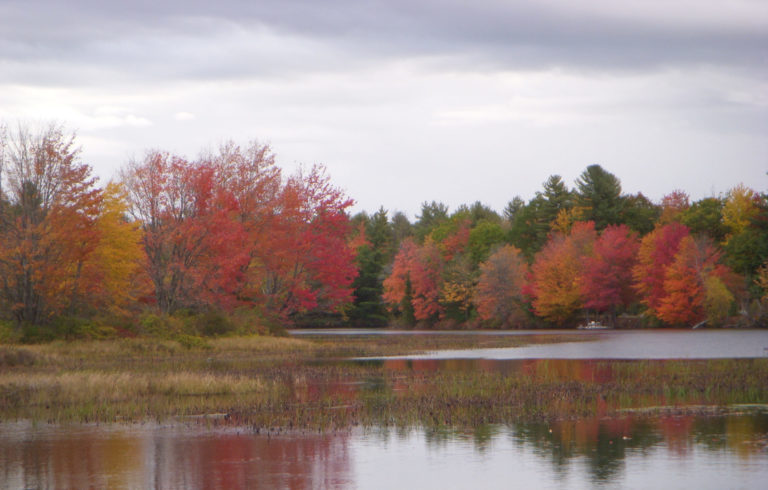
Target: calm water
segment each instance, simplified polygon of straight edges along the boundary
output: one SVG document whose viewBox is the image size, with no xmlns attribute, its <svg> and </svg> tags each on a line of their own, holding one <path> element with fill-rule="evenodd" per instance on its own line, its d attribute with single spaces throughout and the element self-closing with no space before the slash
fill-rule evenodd
<svg viewBox="0 0 768 490">
<path fill-rule="evenodd" d="M 630 417 L 607 420 L 596 419 L 509 427 L 487 426 L 471 432 L 433 432 L 421 430 L 372 429 L 322 435 L 267 436 L 231 430 L 221 431 L 169 426 L 33 426 L 28 423 L 0 424 L 0 477 L 4 488 L 388 488 L 585 488 L 599 486 L 614 488 L 763 488 L 768 476 L 768 413 L 754 413 L 719 417 L 672 416 L 648 418 Z"/>
<path fill-rule="evenodd" d="M 363 329 L 351 330 L 295 330 L 290 333 L 297 335 L 329 336 L 348 335 L 521 335 L 538 336 L 567 333 L 569 337 L 580 336 L 580 341 L 532 345 L 509 348 L 444 350 L 409 356 L 395 356 L 406 359 L 557 359 L 695 359 L 768 357 L 768 329 L 752 330 L 632 330 L 588 331 L 584 330 L 552 331 L 547 330 L 476 332 L 461 331 L 449 332 L 401 331 Z"/>
<path fill-rule="evenodd" d="M 243 429 L 210 430 L 180 425 L 72 425 L 68 426 L 34 425 L 27 422 L 0 423 L 0 488 L 395 488 L 594 488 L 764 488 L 768 477 L 768 408 L 753 405 L 730 415 L 707 416 L 680 415 L 670 411 L 653 415 L 630 413 L 618 418 L 598 418 L 509 426 L 485 426 L 469 432 L 377 428 L 328 434 L 263 435 Z M 768 331 L 568 331 L 583 337 L 584 341 L 471 351 L 443 351 L 416 356 L 363 361 L 381 363 L 385 369 L 524 371 L 543 370 L 559 379 L 587 379 L 604 383 L 613 379 L 612 365 L 598 359 L 655 359 L 728 357 L 751 358 L 767 356 Z M 408 332 L 349 330 L 322 332 L 327 335 L 538 335 L 563 332 Z M 352 396 L 363 387 L 341 386 Z M 293 334 L 322 334 L 316 330 Z"/>
</svg>

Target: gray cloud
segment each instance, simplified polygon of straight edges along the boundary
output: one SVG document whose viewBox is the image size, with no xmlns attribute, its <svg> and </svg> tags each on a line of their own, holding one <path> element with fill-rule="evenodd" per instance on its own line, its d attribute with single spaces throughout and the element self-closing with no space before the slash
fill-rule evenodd
<svg viewBox="0 0 768 490">
<path fill-rule="evenodd" d="M 588 164 L 600 163 L 621 177 L 628 192 L 642 191 L 656 199 L 676 188 L 688 189 L 696 199 L 743 181 L 757 188 L 765 188 L 768 151 L 768 4 L 761 0 L 589 0 L 481 0 L 470 2 L 455 0 L 241 0 L 200 1 L 6 0 L 0 3 L 0 118 L 58 119 L 79 130 L 85 157 L 107 178 L 130 156 L 154 146 L 193 156 L 200 148 L 230 137 L 242 142 L 256 136 L 272 143 L 282 164 L 326 162 L 335 180 L 370 211 L 383 204 L 416 214 L 420 201 L 438 199 L 454 206 L 481 198 L 499 210 L 515 193 L 530 197 L 550 174 L 558 173 L 571 183 Z"/>
<path fill-rule="evenodd" d="M 768 64 L 768 8 L 765 3 L 752 1 L 646 2 L 617 2 L 487 1 L 476 2 L 392 0 L 373 1 L 331 0 L 320 2 L 310 0 L 133 2 L 31 0 L 20 2 L 4 2 L 0 9 L 0 57 L 12 66 L 18 79 L 37 80 L 35 70 L 24 67 L 44 61 L 55 62 L 56 71 L 48 77 L 79 82 L 92 76 L 86 69 L 81 77 L 66 64 L 85 64 L 100 72 L 100 79 L 153 79 L 169 77 L 230 78 L 340 69 L 356 64 L 401 57 L 432 57 L 443 60 L 445 68 L 474 66 L 490 70 L 563 68 L 577 70 L 643 70 L 690 64 L 720 65 L 764 73 Z M 5 69 L 5 80 L 13 76 Z"/>
</svg>

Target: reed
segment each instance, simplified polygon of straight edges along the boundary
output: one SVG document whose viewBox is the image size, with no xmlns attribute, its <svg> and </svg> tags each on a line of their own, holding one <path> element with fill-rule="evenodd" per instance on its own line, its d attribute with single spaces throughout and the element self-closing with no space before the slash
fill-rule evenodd
<svg viewBox="0 0 768 490">
<path fill-rule="evenodd" d="M 367 357 L 384 351 L 402 353 L 448 346 L 481 344 L 485 339 L 426 338 L 412 337 L 382 342 L 380 337 L 328 340 L 259 337 L 210 339 L 206 347 L 190 348 L 174 341 L 125 340 L 0 347 L 0 420 L 29 419 L 52 422 L 176 421 L 248 426 L 256 430 L 316 430 L 345 428 L 358 425 L 373 426 L 481 427 L 485 424 L 617 415 L 628 409 L 700 410 L 725 410 L 732 404 L 765 404 L 768 400 L 768 359 L 689 361 L 526 361 L 500 369 L 431 369 L 422 369 L 406 364 L 397 368 L 382 362 L 357 362 L 337 360 L 344 352 Z"/>
</svg>

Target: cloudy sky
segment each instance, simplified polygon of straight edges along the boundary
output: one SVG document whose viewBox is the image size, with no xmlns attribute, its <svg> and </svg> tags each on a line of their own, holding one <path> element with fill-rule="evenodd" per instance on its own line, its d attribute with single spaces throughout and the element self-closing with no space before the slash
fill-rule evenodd
<svg viewBox="0 0 768 490">
<path fill-rule="evenodd" d="M 625 192 L 642 192 L 654 200 L 677 188 L 687 190 L 694 199 L 722 193 L 741 182 L 761 191 L 768 190 L 768 8 L 766 0 L 378 0 L 188 0 L 115 2 L 99 0 L 0 0 L 0 121 L 59 121 L 77 131 L 85 160 L 106 180 L 132 156 L 141 157 L 147 148 L 159 148 L 191 157 L 230 138 L 242 144 L 254 139 L 271 144 L 281 166 L 289 170 L 300 164 L 325 163 L 335 183 L 357 201 L 356 210 L 403 210 L 413 219 L 423 201 L 440 200 L 452 207 L 479 200 L 500 211 L 515 194 L 528 199 L 555 172 L 571 184 L 588 164 L 598 163 L 621 178 Z"/>
</svg>

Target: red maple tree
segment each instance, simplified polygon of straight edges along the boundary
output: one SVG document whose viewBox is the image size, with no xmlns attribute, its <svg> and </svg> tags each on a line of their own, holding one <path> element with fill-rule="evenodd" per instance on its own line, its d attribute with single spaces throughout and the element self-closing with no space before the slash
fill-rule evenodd
<svg viewBox="0 0 768 490">
<path fill-rule="evenodd" d="M 584 299 L 584 306 L 601 312 L 610 311 L 615 313 L 618 307 L 628 307 L 633 300 L 635 292 L 632 287 L 632 269 L 636 263 L 639 244 L 637 235 L 625 225 L 608 226 L 596 241 L 591 255 L 585 258 L 582 279 L 582 295 Z"/>
<path fill-rule="evenodd" d="M 651 312 L 656 312 L 661 303 L 661 299 L 665 296 L 664 283 L 666 276 L 666 269 L 673 261 L 681 240 L 689 235 L 689 231 L 687 227 L 677 222 L 673 222 L 656 228 L 641 240 L 638 255 L 638 261 L 632 272 L 635 281 L 634 286 L 639 295 L 642 302 Z"/>
</svg>

